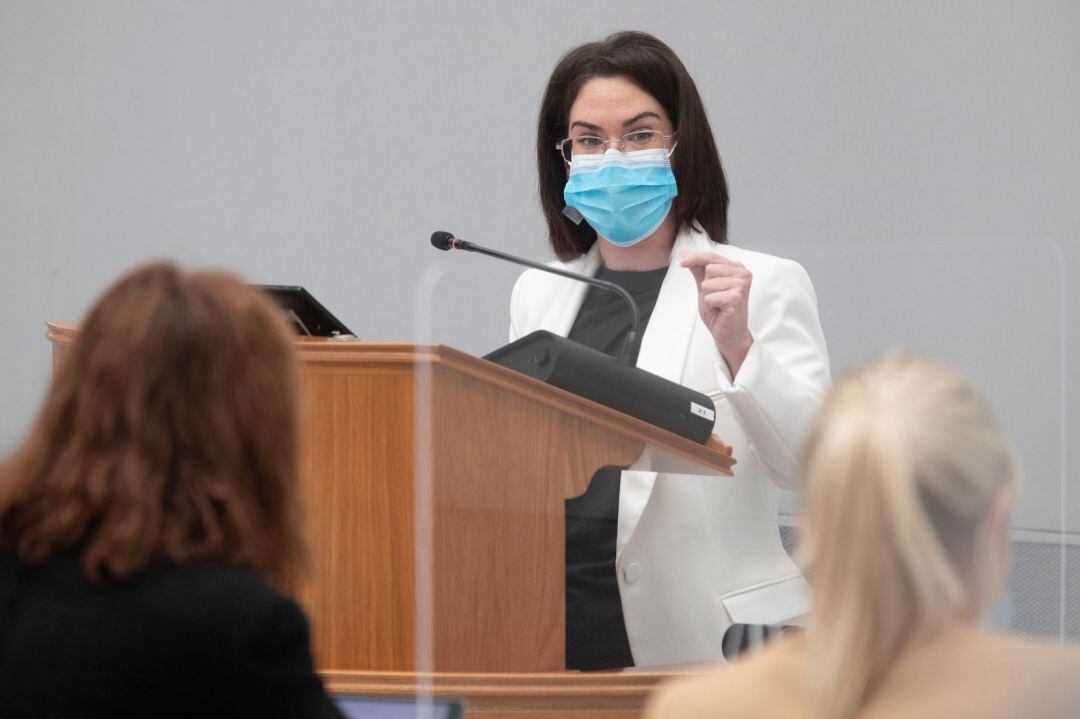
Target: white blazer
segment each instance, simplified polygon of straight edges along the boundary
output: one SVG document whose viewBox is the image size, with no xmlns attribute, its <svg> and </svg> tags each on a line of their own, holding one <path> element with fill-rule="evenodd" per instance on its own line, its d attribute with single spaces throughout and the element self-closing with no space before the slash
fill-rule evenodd
<svg viewBox="0 0 1080 719">
<path fill-rule="evenodd" d="M 782 546 L 778 528 L 778 488 L 796 485 L 801 451 L 808 425 L 830 384 L 829 364 L 814 290 L 806 271 L 796 262 L 731 246 L 711 244 L 703 233 L 688 231 L 677 237 L 670 264 L 641 344 L 637 366 L 711 396 L 716 406 L 715 434 L 734 449 L 734 478 L 624 471 L 620 487 L 616 568 L 627 633 L 636 666 L 722 660 L 722 636 L 732 623 L 777 624 L 789 622 L 808 612 L 810 598 L 805 580 Z M 697 286 L 690 271 L 678 265 L 680 250 L 711 251 L 744 264 L 753 274 L 749 299 L 749 327 L 755 341 L 734 380 L 697 311 Z M 511 296 L 511 341 L 539 329 L 567 336 L 588 291 L 586 284 L 530 269 L 519 277 Z M 597 245 L 586 256 L 553 266 L 592 276 L 602 263 Z"/>
</svg>

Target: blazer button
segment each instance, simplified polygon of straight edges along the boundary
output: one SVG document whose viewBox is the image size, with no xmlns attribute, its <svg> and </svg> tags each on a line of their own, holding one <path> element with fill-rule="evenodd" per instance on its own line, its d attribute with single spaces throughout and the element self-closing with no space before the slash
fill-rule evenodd
<svg viewBox="0 0 1080 719">
<path fill-rule="evenodd" d="M 624 570 L 624 578 L 627 583 L 631 584 L 636 582 L 640 577 L 640 568 L 638 564 L 632 562 L 627 565 Z"/>
</svg>

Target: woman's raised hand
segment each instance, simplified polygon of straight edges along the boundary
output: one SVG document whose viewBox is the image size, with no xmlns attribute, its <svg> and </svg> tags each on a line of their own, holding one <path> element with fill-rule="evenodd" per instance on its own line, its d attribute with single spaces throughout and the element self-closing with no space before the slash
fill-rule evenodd
<svg viewBox="0 0 1080 719">
<path fill-rule="evenodd" d="M 697 284 L 699 314 L 712 335 L 716 345 L 727 365 L 732 378 L 736 376 L 754 340 L 748 327 L 748 301 L 752 278 L 751 272 L 743 265 L 715 253 L 705 252 L 682 252 L 679 263 L 691 271 Z"/>
</svg>

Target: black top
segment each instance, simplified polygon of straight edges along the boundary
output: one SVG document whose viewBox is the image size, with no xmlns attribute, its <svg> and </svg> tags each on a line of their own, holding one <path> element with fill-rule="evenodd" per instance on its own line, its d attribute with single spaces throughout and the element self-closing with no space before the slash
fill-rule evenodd
<svg viewBox="0 0 1080 719">
<path fill-rule="evenodd" d="M 307 622 L 299 607 L 251 573 L 234 567 L 206 564 L 182 568 L 164 563 L 149 568 L 132 581 L 96 585 L 85 579 L 75 553 L 61 554 L 34 568 L 27 567 L 8 551 L 0 553 L 0 717 L 41 719 L 215 717 L 340 717 L 313 670 Z"/>
<path fill-rule="evenodd" d="M 631 311 L 624 300 L 615 293 L 591 285 L 567 338 L 616 357 L 620 354 L 626 336 L 632 328 L 633 319 Z M 594 278 L 619 285 L 629 292 L 639 306 L 643 333 L 655 305 L 667 268 L 641 272 L 631 271 L 614 271 L 601 266 Z"/>
<path fill-rule="evenodd" d="M 566 668 L 586 670 L 621 668 L 634 665 L 628 642 L 615 570 L 620 474 L 617 470 L 601 469 L 593 478 L 585 494 L 566 501 Z M 570 339 L 617 357 L 632 324 L 632 314 L 622 298 L 611 292 L 591 286 L 569 334 Z M 667 268 L 641 272 L 613 271 L 601 266 L 595 278 L 616 283 L 628 291 L 640 306 L 643 332 L 654 308 Z"/>
</svg>

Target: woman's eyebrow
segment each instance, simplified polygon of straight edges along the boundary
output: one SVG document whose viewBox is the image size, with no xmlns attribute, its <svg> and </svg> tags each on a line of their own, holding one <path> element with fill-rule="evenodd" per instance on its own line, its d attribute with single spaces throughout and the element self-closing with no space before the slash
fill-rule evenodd
<svg viewBox="0 0 1080 719">
<path fill-rule="evenodd" d="M 598 132 L 602 132 L 602 128 L 600 126 L 590 123 L 578 120 L 570 124 L 570 130 L 579 125 L 591 130 Z"/>
<path fill-rule="evenodd" d="M 651 111 L 645 111 L 623 122 L 623 126 L 627 127 L 632 125 L 647 117 L 651 117 L 660 120 L 660 116 L 656 113 Z"/>
<path fill-rule="evenodd" d="M 661 121 L 661 117 L 656 112 L 650 111 L 645 111 L 627 120 L 622 123 L 623 127 L 628 127 L 646 118 L 654 118 Z M 587 129 L 598 132 L 602 132 L 602 128 L 597 125 L 580 120 L 577 120 L 570 124 L 570 130 L 576 126 L 581 126 Z"/>
</svg>

